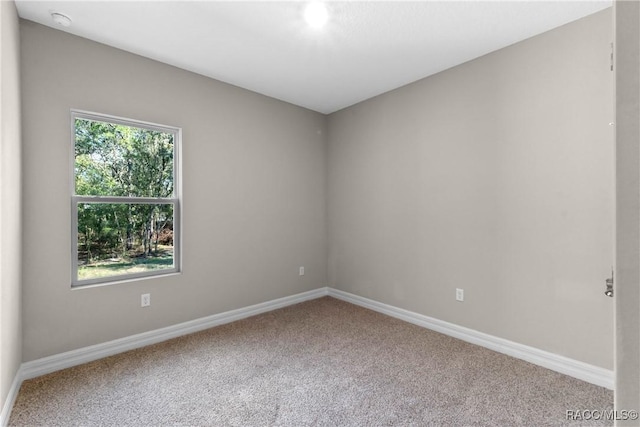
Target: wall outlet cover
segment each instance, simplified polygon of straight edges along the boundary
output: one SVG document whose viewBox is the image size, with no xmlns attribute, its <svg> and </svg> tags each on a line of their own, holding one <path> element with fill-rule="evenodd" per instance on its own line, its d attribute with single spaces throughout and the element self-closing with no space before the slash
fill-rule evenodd
<svg viewBox="0 0 640 427">
<path fill-rule="evenodd" d="M 150 294 L 142 294 L 141 297 L 141 307 L 147 307 L 151 305 L 151 303 Z"/>
</svg>

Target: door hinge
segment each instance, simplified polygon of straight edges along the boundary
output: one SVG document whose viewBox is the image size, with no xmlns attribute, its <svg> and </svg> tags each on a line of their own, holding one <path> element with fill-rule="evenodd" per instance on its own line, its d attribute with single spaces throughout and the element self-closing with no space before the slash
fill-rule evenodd
<svg viewBox="0 0 640 427">
<path fill-rule="evenodd" d="M 610 70 L 613 71 L 614 67 L 614 47 L 613 43 L 610 43 Z"/>
<path fill-rule="evenodd" d="M 612 267 L 611 277 L 606 279 L 606 288 L 605 295 L 609 297 L 613 297 L 614 276 L 614 272 Z"/>
</svg>

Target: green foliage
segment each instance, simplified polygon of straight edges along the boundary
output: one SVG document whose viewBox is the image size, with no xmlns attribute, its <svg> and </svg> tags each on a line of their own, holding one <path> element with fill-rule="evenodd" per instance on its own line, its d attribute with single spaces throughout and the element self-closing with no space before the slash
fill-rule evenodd
<svg viewBox="0 0 640 427">
<path fill-rule="evenodd" d="M 76 195 L 87 196 L 172 198 L 174 189 L 173 172 L 174 134 L 123 125 L 78 118 L 75 121 L 75 181 Z M 147 204 L 135 203 L 133 199 L 131 203 L 106 203 L 97 201 L 78 203 L 78 258 L 81 265 L 108 259 L 128 259 L 158 255 L 158 244 L 161 234 L 165 243 L 173 244 L 173 203 Z"/>
<path fill-rule="evenodd" d="M 76 195 L 147 197 L 171 197 L 173 193 L 173 134 L 128 126 L 82 119 L 75 119 L 75 163 Z"/>
</svg>

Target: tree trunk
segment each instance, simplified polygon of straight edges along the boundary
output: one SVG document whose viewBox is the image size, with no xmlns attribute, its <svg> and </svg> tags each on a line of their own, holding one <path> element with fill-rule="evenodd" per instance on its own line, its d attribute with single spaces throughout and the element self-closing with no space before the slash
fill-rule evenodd
<svg viewBox="0 0 640 427">
<path fill-rule="evenodd" d="M 130 251 L 132 248 L 132 239 L 133 241 L 131 222 L 132 224 L 131 218 L 132 214 L 131 213 L 131 206 L 129 203 L 128 208 L 127 222 L 126 237 L 126 251 Z"/>
<path fill-rule="evenodd" d="M 91 259 L 90 240 L 90 231 L 88 228 L 85 233 L 85 243 L 87 254 L 87 260 L 86 258 L 87 264 L 90 263 Z"/>
</svg>

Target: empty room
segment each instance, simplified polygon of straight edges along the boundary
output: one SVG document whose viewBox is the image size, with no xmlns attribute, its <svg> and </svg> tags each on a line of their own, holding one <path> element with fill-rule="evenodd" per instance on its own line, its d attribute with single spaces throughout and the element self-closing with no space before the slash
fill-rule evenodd
<svg viewBox="0 0 640 427">
<path fill-rule="evenodd" d="M 1 425 L 376 426 L 453 426 L 640 425 L 640 3 L 633 1 L 280 1 L 58 1 L 4 0 L 0 2 L 0 366 Z"/>
</svg>

